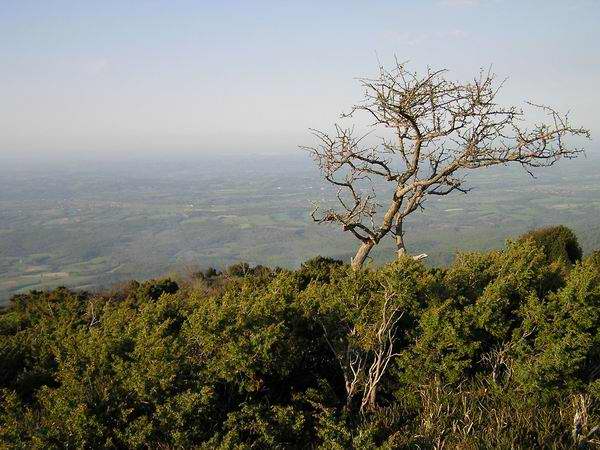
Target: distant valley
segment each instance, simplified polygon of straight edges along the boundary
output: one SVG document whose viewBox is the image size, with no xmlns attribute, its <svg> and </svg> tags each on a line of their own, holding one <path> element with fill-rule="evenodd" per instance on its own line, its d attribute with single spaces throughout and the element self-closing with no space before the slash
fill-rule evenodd
<svg viewBox="0 0 600 450">
<path fill-rule="evenodd" d="M 338 229 L 312 223 L 309 216 L 312 201 L 326 202 L 333 197 L 306 154 L 299 152 L 289 155 L 201 157 L 163 161 L 82 162 L 25 164 L 9 163 L 0 167 L 0 301 L 6 301 L 12 294 L 63 285 L 90 290 L 130 279 L 143 279 L 178 272 L 193 271 L 211 266 L 223 267 L 239 261 L 272 266 L 296 267 L 302 262 L 318 254 L 349 260 L 357 242 Z M 407 244 L 411 252 L 428 254 L 428 263 L 435 265 L 449 263 L 457 250 L 499 248 L 507 237 L 548 224 L 562 223 L 576 230 L 585 252 L 600 247 L 600 157 L 590 151 L 587 158 L 560 162 L 557 166 L 539 171 L 535 180 L 517 168 L 502 167 L 471 174 L 467 179 L 474 189 L 467 195 L 459 194 L 428 202 L 426 210 L 413 216 L 407 226 Z M 390 256 L 391 239 L 388 247 L 384 246 L 372 254 L 377 264 Z"/>
</svg>

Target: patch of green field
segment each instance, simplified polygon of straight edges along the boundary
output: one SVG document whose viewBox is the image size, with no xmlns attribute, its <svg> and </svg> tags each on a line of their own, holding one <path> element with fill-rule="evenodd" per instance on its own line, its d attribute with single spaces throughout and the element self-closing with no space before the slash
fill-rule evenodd
<svg viewBox="0 0 600 450">
<path fill-rule="evenodd" d="M 42 285 L 60 283 L 71 286 L 103 284 L 130 278 L 141 279 L 160 275 L 187 264 L 221 266 L 241 260 L 261 264 L 293 267 L 318 254 L 348 259 L 356 249 L 356 240 L 336 227 L 314 225 L 309 216 L 312 200 L 335 204 L 335 192 L 321 189 L 322 184 L 309 162 L 265 161 L 256 162 L 246 159 L 223 166 L 220 160 L 208 169 L 205 163 L 125 167 L 116 166 L 94 171 L 82 166 L 80 171 L 63 172 L 59 170 L 0 177 L 0 211 L 0 300 L 21 289 L 40 288 L 39 280 L 31 277 L 48 272 L 68 272 L 68 277 L 44 281 Z M 425 211 L 414 214 L 406 224 L 406 240 L 410 253 L 429 253 L 428 263 L 434 265 L 447 263 L 458 250 L 482 250 L 501 246 L 506 238 L 543 225 L 561 223 L 576 229 L 586 252 L 600 246 L 600 231 L 597 226 L 600 209 L 600 159 L 588 159 L 585 163 L 569 162 L 540 173 L 535 180 L 518 171 L 503 168 L 470 175 L 468 184 L 475 187 L 470 193 L 430 199 L 425 205 Z M 372 253 L 377 264 L 393 257 L 393 240 L 387 240 Z M 378 199 L 384 204 L 389 192 Z M 71 185 L 78 188 L 65 194 Z M 40 192 L 39 186 L 51 186 Z"/>
</svg>

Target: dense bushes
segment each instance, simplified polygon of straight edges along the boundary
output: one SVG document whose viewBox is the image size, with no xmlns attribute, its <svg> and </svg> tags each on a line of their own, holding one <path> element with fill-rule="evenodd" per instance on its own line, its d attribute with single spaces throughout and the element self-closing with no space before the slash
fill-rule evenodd
<svg viewBox="0 0 600 450">
<path fill-rule="evenodd" d="M 525 234 L 519 239 L 524 240 L 532 239 L 538 245 L 543 248 L 549 260 L 554 261 L 562 260 L 573 264 L 582 258 L 582 250 L 573 231 L 564 226 L 552 226 L 535 230 Z"/>
<path fill-rule="evenodd" d="M 561 229 L 565 249 L 547 245 L 546 231 L 520 238 L 501 251 L 461 254 L 449 268 L 435 270 L 407 258 L 377 269 L 355 272 L 335 259 L 315 258 L 296 271 L 275 270 L 238 265 L 220 274 L 213 270 L 186 283 L 163 280 L 129 284 L 118 291 L 101 295 L 75 293 L 65 289 L 17 296 L 0 316 L 0 441 L 5 447 L 30 448 L 387 448 L 515 448 L 593 446 L 599 442 L 595 427 L 600 424 L 600 265 L 596 256 L 570 258 L 571 234 Z"/>
</svg>

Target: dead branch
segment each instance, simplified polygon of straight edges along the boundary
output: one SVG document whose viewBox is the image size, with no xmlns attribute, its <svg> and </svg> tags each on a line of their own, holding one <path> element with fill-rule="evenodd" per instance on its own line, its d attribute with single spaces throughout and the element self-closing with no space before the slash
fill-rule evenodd
<svg viewBox="0 0 600 450">
<path fill-rule="evenodd" d="M 491 71 L 482 71 L 473 81 L 462 83 L 447 80 L 445 70 L 428 70 L 422 75 L 409 71 L 404 64 L 397 61 L 391 71 L 381 66 L 377 78 L 360 80 L 365 98 L 342 117 L 349 118 L 363 112 L 371 119 L 373 128 L 389 132 L 378 145 L 366 145 L 367 135 L 356 136 L 353 128 L 346 128 L 336 125 L 333 134 L 311 129 L 317 145 L 302 147 L 309 151 L 327 181 L 337 188 L 338 208 L 316 209 L 310 214 L 317 223 L 338 222 L 344 231 L 350 231 L 361 243 L 352 264 L 355 269 L 362 267 L 371 249 L 389 234 L 395 234 L 399 256 L 405 251 L 404 240 L 393 229 L 402 230 L 403 219 L 423 206 L 429 195 L 446 196 L 456 191 L 466 193 L 470 190 L 463 186 L 465 171 L 502 164 L 517 163 L 531 174 L 534 168 L 554 165 L 561 158 L 574 158 L 584 151 L 566 142 L 572 136 L 591 137 L 588 130 L 570 124 L 568 115 L 562 115 L 548 106 L 531 103 L 526 105 L 544 113 L 547 121 L 527 127 L 524 110 L 513 106 L 502 106 L 495 100 L 504 82 L 497 82 Z M 376 179 L 394 185 L 393 195 L 382 205 L 377 202 Z"/>
</svg>

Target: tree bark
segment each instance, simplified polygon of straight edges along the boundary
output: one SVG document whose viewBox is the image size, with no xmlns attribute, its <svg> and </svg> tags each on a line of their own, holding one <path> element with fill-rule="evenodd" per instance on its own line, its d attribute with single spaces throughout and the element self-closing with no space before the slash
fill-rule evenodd
<svg viewBox="0 0 600 450">
<path fill-rule="evenodd" d="M 361 268 L 369 253 L 373 247 L 375 245 L 373 241 L 369 240 L 370 241 L 363 242 L 359 248 L 354 258 L 352 258 L 351 266 L 353 270 L 357 270 Z"/>
<path fill-rule="evenodd" d="M 398 260 L 399 259 L 406 254 L 406 250 L 404 241 L 403 236 L 403 222 L 401 219 L 397 221 L 396 226 L 395 232 L 396 236 L 397 256 Z"/>
<path fill-rule="evenodd" d="M 366 405 L 365 405 L 367 410 L 372 411 L 376 410 L 376 389 L 372 389 L 369 393 L 367 399 Z"/>
</svg>

